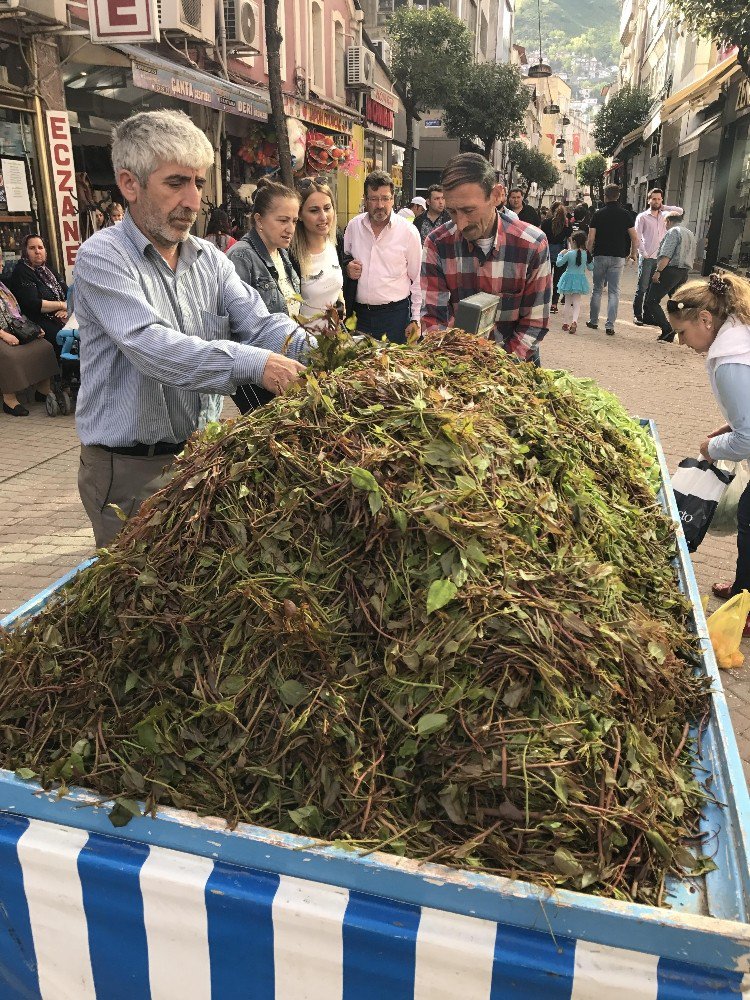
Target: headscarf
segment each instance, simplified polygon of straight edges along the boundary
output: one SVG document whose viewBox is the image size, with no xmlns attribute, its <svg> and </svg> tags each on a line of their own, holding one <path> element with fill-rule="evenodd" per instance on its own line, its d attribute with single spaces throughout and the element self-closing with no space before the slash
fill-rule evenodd
<svg viewBox="0 0 750 1000">
<path fill-rule="evenodd" d="M 58 300 L 64 301 L 66 297 L 65 291 L 55 275 L 45 264 L 37 266 L 33 265 L 28 258 L 27 247 L 29 241 L 33 238 L 42 238 L 37 234 L 27 234 L 23 241 L 22 248 L 22 257 L 27 266 L 32 269 L 42 282 L 46 286 L 55 294 Z"/>
</svg>

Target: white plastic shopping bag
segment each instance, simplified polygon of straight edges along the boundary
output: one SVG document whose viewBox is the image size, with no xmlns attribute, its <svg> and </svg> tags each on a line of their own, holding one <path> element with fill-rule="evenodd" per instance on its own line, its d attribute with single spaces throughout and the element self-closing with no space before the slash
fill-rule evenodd
<svg viewBox="0 0 750 1000">
<path fill-rule="evenodd" d="M 672 486 L 689 551 L 694 552 L 704 538 L 719 503 L 734 477 L 731 473 L 721 470 L 708 461 L 689 458 L 682 461 L 672 478 Z"/>
</svg>

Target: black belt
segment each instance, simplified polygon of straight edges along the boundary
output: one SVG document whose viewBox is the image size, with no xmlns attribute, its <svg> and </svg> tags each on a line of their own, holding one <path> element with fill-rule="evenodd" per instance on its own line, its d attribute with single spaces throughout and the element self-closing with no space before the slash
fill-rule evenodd
<svg viewBox="0 0 750 1000">
<path fill-rule="evenodd" d="M 411 301 L 409 296 L 401 300 L 393 302 L 381 304 L 376 304 L 372 305 L 359 302 L 355 302 L 355 310 L 360 309 L 375 312 L 395 308 Z"/>
<path fill-rule="evenodd" d="M 138 457 L 152 457 L 161 455 L 178 454 L 185 448 L 185 441 L 179 443 L 159 442 L 149 445 L 139 443 L 135 445 L 127 447 L 113 447 L 102 445 L 97 445 L 108 452 L 120 455 Z"/>
</svg>

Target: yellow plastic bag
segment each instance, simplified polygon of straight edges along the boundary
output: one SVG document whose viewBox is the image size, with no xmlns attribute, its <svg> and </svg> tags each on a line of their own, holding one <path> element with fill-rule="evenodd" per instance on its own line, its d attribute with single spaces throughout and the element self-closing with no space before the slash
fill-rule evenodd
<svg viewBox="0 0 750 1000">
<path fill-rule="evenodd" d="M 707 626 L 719 668 L 726 669 L 743 666 L 744 656 L 739 649 L 745 624 L 750 613 L 750 594 L 746 589 L 734 596 L 708 618 Z"/>
</svg>

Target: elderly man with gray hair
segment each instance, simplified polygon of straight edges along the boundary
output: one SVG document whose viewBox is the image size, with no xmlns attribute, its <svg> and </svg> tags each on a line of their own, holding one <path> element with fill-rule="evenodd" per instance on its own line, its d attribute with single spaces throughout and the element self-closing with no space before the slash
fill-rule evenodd
<svg viewBox="0 0 750 1000">
<path fill-rule="evenodd" d="M 661 301 L 664 297 L 672 295 L 687 279 L 695 260 L 697 241 L 692 231 L 682 224 L 683 218 L 683 211 L 672 211 L 665 214 L 666 232 L 657 250 L 656 262 L 651 281 L 645 295 L 643 314 L 646 321 L 660 327 L 661 332 L 657 339 L 663 342 L 673 342 L 675 333 L 661 305 Z"/>
<path fill-rule="evenodd" d="M 114 128 L 112 158 L 116 180 L 129 209 L 121 224 L 95 233 L 80 249 L 74 271 L 76 312 L 81 340 L 81 381 L 76 418 L 81 445 L 79 493 L 94 529 L 97 547 L 108 546 L 122 524 L 111 504 L 130 516 L 168 480 L 169 466 L 198 426 L 201 393 L 231 394 L 241 384 L 251 383 L 281 394 L 304 370 L 298 359 L 309 344 L 307 336 L 287 315 L 269 314 L 257 292 L 242 282 L 229 259 L 209 242 L 189 235 L 198 213 L 208 168 L 214 164 L 214 150 L 204 134 L 181 112 L 163 110 L 135 114 Z"/>
</svg>

